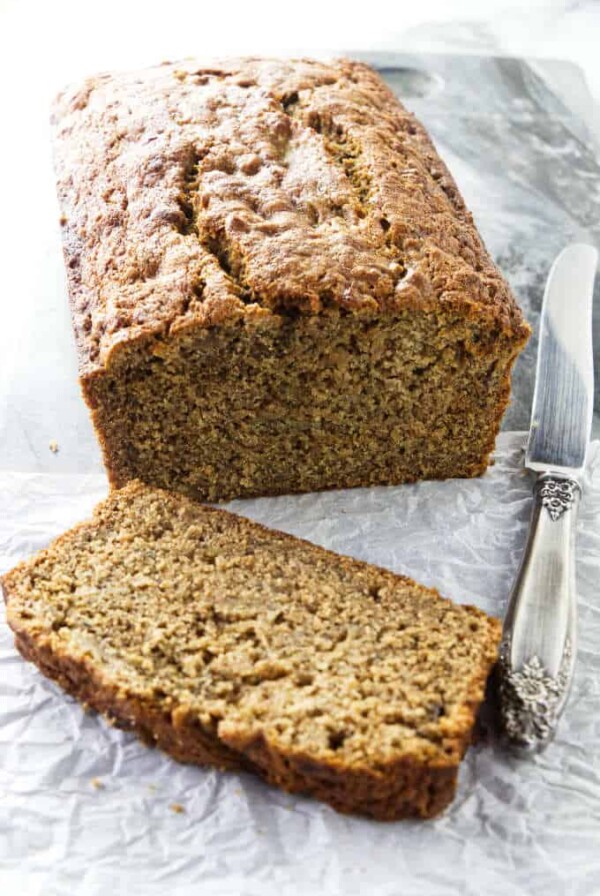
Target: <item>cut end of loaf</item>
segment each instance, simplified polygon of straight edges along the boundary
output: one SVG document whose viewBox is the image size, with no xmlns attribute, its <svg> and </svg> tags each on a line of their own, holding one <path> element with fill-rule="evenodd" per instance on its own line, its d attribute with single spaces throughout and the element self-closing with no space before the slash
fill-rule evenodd
<svg viewBox="0 0 600 896">
<path fill-rule="evenodd" d="M 437 814 L 453 797 L 458 764 L 467 746 L 499 638 L 499 623 L 472 607 L 457 606 L 404 577 L 332 553 L 224 512 L 133 483 L 99 506 L 92 521 L 76 527 L 27 564 L 22 564 L 3 578 L 9 620 L 21 651 L 69 692 L 183 761 L 251 769 L 283 789 L 315 795 L 338 809 L 384 819 Z"/>
<path fill-rule="evenodd" d="M 267 316 L 210 329 L 190 327 L 166 339 L 151 338 L 133 349 L 123 346 L 104 375 L 88 378 L 84 385 L 112 483 L 119 487 L 135 477 L 155 486 L 180 491 L 195 499 L 215 501 L 252 496 L 401 483 L 424 479 L 477 476 L 484 472 L 510 393 L 510 372 L 517 350 L 513 338 L 491 329 L 481 317 L 411 310 L 386 318 L 376 315 L 343 315 L 336 311 L 314 317 Z"/>
</svg>

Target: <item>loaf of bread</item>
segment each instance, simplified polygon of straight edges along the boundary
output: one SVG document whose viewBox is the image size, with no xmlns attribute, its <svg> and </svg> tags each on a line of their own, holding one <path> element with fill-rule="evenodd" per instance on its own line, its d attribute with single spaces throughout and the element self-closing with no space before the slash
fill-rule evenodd
<svg viewBox="0 0 600 896">
<path fill-rule="evenodd" d="M 119 487 L 132 477 L 208 500 L 481 474 L 485 469 L 509 397 L 511 367 L 530 332 L 504 280 L 488 256 L 454 182 L 424 130 L 371 69 L 360 63 L 242 59 L 206 67 L 192 60 L 128 74 L 99 75 L 60 96 L 55 107 L 56 164 L 72 314 L 79 354 L 81 383 L 101 443 L 111 483 Z"/>
<path fill-rule="evenodd" d="M 75 697 L 182 761 L 251 770 L 285 790 L 310 794 L 345 812 L 357 812 L 380 819 L 434 816 L 453 798 L 459 762 L 467 747 L 500 636 L 500 623 L 472 607 L 458 606 L 402 576 L 336 554 L 220 510 L 133 481 L 97 508 L 91 521 L 78 526 L 2 579 L 9 620 L 20 652 Z"/>
</svg>

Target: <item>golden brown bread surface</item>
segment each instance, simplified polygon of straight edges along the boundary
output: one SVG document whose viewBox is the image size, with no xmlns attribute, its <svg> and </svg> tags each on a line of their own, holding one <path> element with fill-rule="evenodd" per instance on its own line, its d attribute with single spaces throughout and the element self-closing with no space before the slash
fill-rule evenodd
<svg viewBox="0 0 600 896">
<path fill-rule="evenodd" d="M 191 60 L 127 74 L 99 75 L 60 96 L 55 107 L 56 164 L 70 296 L 83 387 L 102 445 L 111 481 L 118 486 L 134 477 L 210 500 L 243 495 L 398 482 L 427 477 L 474 475 L 484 470 L 510 392 L 510 367 L 530 332 L 505 281 L 488 256 L 454 182 L 423 129 L 370 68 L 348 61 L 240 59 L 206 66 Z"/>
<path fill-rule="evenodd" d="M 181 761 L 252 770 L 283 789 L 314 795 L 341 811 L 362 813 L 380 819 L 435 815 L 453 799 L 459 762 L 467 746 L 500 635 L 500 623 L 472 607 L 457 606 L 406 578 L 330 552 L 236 516 L 133 482 L 97 508 L 92 520 L 63 535 L 47 549 L 6 575 L 2 581 L 10 622 L 20 651 L 75 696 Z"/>
<path fill-rule="evenodd" d="M 520 334 L 524 323 L 508 288 L 486 252 L 455 185 L 421 125 L 400 104 L 374 71 L 359 63 L 241 59 L 205 68 L 192 60 L 124 74 L 98 76 L 59 97 L 55 111 L 58 185 L 64 216 L 65 248 L 83 372 L 103 367 L 116 346 L 148 332 L 171 331 L 190 323 L 210 325 L 232 317 L 296 309 L 315 313 L 327 306 L 383 312 L 406 307 L 473 306 Z"/>
</svg>

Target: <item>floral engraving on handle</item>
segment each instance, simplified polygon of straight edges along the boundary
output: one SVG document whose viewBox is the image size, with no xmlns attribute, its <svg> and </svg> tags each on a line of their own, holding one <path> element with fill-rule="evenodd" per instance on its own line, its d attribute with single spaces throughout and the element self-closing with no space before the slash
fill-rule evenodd
<svg viewBox="0 0 600 896">
<path fill-rule="evenodd" d="M 510 654 L 511 642 L 508 636 L 501 644 L 499 661 L 500 665 L 500 686 L 499 691 L 503 728 L 510 741 L 528 750 L 532 750 L 548 741 L 554 732 L 557 720 L 557 709 L 566 695 L 569 683 L 569 671 L 572 655 L 571 643 L 567 638 L 559 672 L 555 678 L 550 676 L 538 657 L 533 655 L 519 670 L 512 670 L 510 663 Z"/>
<path fill-rule="evenodd" d="M 552 520 L 556 521 L 571 507 L 579 490 L 579 486 L 575 480 L 567 479 L 548 478 L 541 481 L 539 492 L 542 504 L 547 510 Z"/>
</svg>

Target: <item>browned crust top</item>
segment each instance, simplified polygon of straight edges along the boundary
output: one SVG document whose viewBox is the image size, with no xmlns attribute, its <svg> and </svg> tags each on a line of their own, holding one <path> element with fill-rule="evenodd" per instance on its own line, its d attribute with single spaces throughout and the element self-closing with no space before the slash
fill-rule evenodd
<svg viewBox="0 0 600 896">
<path fill-rule="evenodd" d="M 62 94 L 55 105 L 56 165 L 70 294 L 82 374 L 103 368 L 117 344 L 191 325 L 207 326 L 240 319 L 253 320 L 287 312 L 318 313 L 331 309 L 377 313 L 408 307 L 455 306 L 467 315 L 484 315 L 519 344 L 528 331 L 507 285 L 487 253 L 454 182 L 422 126 L 405 110 L 375 72 L 361 63 L 246 58 L 203 66 L 193 59 L 125 74 L 101 74 Z"/>
</svg>

